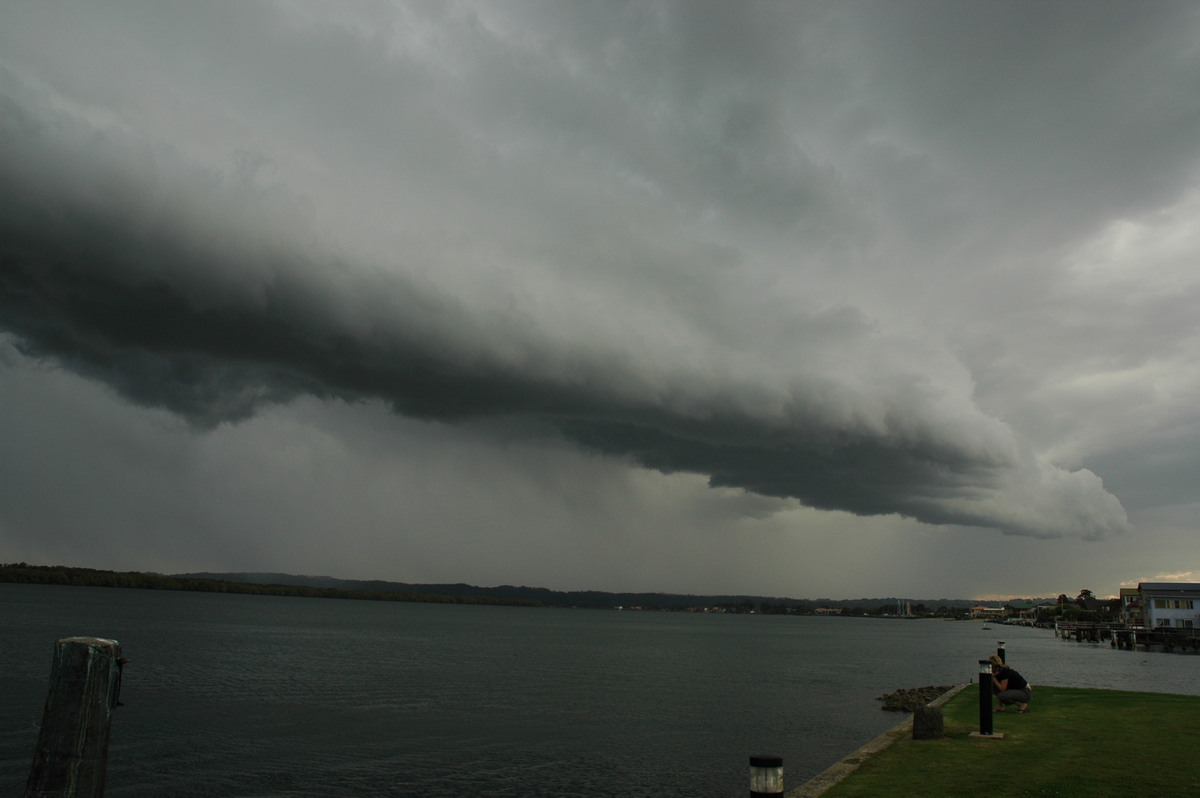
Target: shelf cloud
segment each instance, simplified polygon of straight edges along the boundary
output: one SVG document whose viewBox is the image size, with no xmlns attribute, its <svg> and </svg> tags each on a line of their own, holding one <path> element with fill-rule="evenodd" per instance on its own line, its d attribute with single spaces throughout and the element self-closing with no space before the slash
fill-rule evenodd
<svg viewBox="0 0 1200 798">
<path fill-rule="evenodd" d="M 262 407 L 304 395 L 351 400 L 382 399 L 400 414 L 446 422 L 483 417 L 544 424 L 582 446 L 662 471 L 703 473 L 713 484 L 863 515 L 897 513 L 930 523 L 992 526 L 1016 535 L 1101 537 L 1128 528 L 1122 507 L 1089 471 L 1067 472 L 1038 459 L 1005 425 L 981 412 L 972 401 L 970 378 L 947 356 L 886 335 L 856 308 L 794 309 L 761 297 L 763 317 L 753 322 L 763 346 L 706 327 L 706 318 L 673 305 L 670 286 L 644 306 L 587 281 L 608 279 L 608 274 L 572 276 L 526 304 L 511 296 L 462 299 L 430 279 L 415 278 L 402 248 L 391 264 L 320 246 L 298 198 L 280 198 L 233 179 L 216 180 L 194 164 L 166 155 L 146 156 L 154 144 L 10 102 L 5 123 L 3 322 L 27 355 L 54 359 L 81 374 L 108 383 L 134 403 L 167 409 L 202 427 L 245 419 Z M 687 290 L 718 312 L 732 277 L 699 275 Z M 637 326 L 616 330 L 603 318 L 611 311 Z"/>
<path fill-rule="evenodd" d="M 390 533 L 412 561 L 450 562 L 374 493 L 358 423 L 393 441 L 388 467 L 408 474 L 442 442 L 459 454 L 438 483 L 447 494 L 470 493 L 515 520 L 497 536 L 528 547 L 516 518 L 545 516 L 571 528 L 572 580 L 587 579 L 584 562 L 625 530 L 654 528 L 671 544 L 758 529 L 843 529 L 875 541 L 929 533 L 974 541 L 967 526 L 1043 542 L 1093 540 L 1182 534 L 1190 468 L 1200 461 L 1196 417 L 1199 283 L 1189 267 L 1200 248 L 1200 96 L 1196 8 L 1170 2 L 1135 11 L 1120 3 L 976 6 L 930 1 L 889 4 L 557 3 L 204 4 L 0 5 L 0 365 L 12 378 L 12 406 L 33 406 L 54 372 L 113 398 L 103 413 L 186 422 L 171 446 L 251 452 L 268 426 L 291 418 L 298 448 L 330 445 L 361 483 L 326 495 L 313 473 L 263 478 L 255 497 L 223 493 L 230 507 L 267 503 L 287 481 L 311 479 L 339 529 L 367 523 L 372 547 Z M 461 541 L 484 534 L 411 490 L 409 514 Z M 25 494 L 7 522 L 13 540 L 29 541 L 52 514 Z M 242 549 L 216 545 L 179 570 L 215 570 Z M 38 441 L 0 445 L 0 462 L 19 462 Z M 598 505 L 582 511 L 571 502 L 594 483 Z M 572 486 L 550 491 L 546 457 Z M 181 503 L 193 488 L 182 470 L 170 491 Z M 112 494 L 108 522 L 119 526 L 124 504 Z M 122 440 L 151 433 L 131 419 Z M 348 414 L 312 421 L 315 406 Z M 344 568 L 368 567 L 346 548 Z M 1139 560 L 1144 573 L 1171 566 Z"/>
</svg>

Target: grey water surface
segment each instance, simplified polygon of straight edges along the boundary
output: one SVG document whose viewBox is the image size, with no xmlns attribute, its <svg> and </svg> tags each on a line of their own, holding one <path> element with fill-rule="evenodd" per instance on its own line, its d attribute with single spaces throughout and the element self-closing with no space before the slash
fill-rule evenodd
<svg viewBox="0 0 1200 798">
<path fill-rule="evenodd" d="M 54 641 L 77 634 L 118 639 L 129 662 L 113 727 L 106 795 L 116 798 L 160 796 L 636 796 L 714 798 L 747 794 L 749 754 L 782 755 L 789 790 L 904 718 L 881 710 L 876 696 L 899 688 L 976 681 L 978 666 L 1004 639 L 1010 660 L 1032 683 L 1200 694 L 1200 655 L 1129 652 L 1057 639 L 1051 631 L 966 622 L 486 607 L 0 584 L 0 638 L 5 683 L 0 693 L 0 796 L 21 795 L 41 720 Z"/>
</svg>

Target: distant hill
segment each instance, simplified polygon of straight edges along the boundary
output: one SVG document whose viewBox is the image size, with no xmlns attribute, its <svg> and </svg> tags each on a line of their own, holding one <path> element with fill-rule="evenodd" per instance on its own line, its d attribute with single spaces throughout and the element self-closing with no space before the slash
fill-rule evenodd
<svg viewBox="0 0 1200 798">
<path fill-rule="evenodd" d="M 764 601 L 789 604 L 811 604 L 793 599 L 738 595 L 705 596 L 657 593 L 617 593 L 598 591 L 557 591 L 544 588 L 506 585 L 483 587 L 463 583 L 419 584 L 373 580 L 357 580 L 279 573 L 188 573 L 173 575 L 182 579 L 202 579 L 270 585 L 283 585 L 365 592 L 408 593 L 454 596 L 483 596 L 506 600 L 536 601 L 546 605 L 602 608 L 625 607 L 684 608 L 694 606 L 734 605 L 750 602 L 757 605 Z"/>
<path fill-rule="evenodd" d="M 504 599 L 486 595 L 446 594 L 426 594 L 403 591 L 365 591 L 282 583 L 277 580 L 270 584 L 199 577 L 192 578 L 152 573 L 112 571 L 77 567 L 32 565 L 22 562 L 0 565 L 0 582 L 49 585 L 246 594 L 251 595 L 437 603 L 472 604 L 505 604 L 521 606 L 542 606 L 536 600 Z"/>
<path fill-rule="evenodd" d="M 812 614 L 819 608 L 835 608 L 851 615 L 895 615 L 910 607 L 918 615 L 935 615 L 939 617 L 964 617 L 966 608 L 982 602 L 970 599 L 914 599 L 895 597 L 838 600 L 825 598 L 803 599 L 746 595 L 705 595 L 658 593 L 622 593 L 598 591 L 556 591 L 545 588 L 507 585 L 483 587 L 463 583 L 441 584 L 416 584 L 378 580 L 356 580 L 269 572 L 191 573 L 169 575 L 137 572 L 120 572 L 55 565 L 47 566 L 14 563 L 0 565 L 0 582 L 6 582 L 253 594 L 395 601 L 565 607 L 664 610 L 704 609 L 738 613 L 789 614 Z M 1054 602 L 1050 599 L 1031 599 L 1035 603 Z"/>
<path fill-rule="evenodd" d="M 507 601 L 534 601 L 551 606 L 610 608 L 618 606 L 675 609 L 694 607 L 735 607 L 749 604 L 757 608 L 764 604 L 800 610 L 822 607 L 844 608 L 861 607 L 868 610 L 895 606 L 902 601 L 914 605 L 923 604 L 928 608 L 963 608 L 980 604 L 976 599 L 912 599 L 895 597 L 836 600 L 824 598 L 806 599 L 744 595 L 710 595 L 651 593 L 619 593 L 599 591 L 557 591 L 544 588 L 506 585 L 483 587 L 463 583 L 433 584 L 341 579 L 329 576 L 312 576 L 265 572 L 244 573 L 198 573 L 176 574 L 176 578 L 203 579 L 271 585 L 282 585 L 364 592 L 411 593 L 431 595 L 490 597 Z"/>
</svg>

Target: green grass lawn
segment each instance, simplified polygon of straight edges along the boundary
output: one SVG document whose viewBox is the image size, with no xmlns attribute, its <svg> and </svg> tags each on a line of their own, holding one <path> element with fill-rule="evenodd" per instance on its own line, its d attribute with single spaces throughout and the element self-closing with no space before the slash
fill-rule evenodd
<svg viewBox="0 0 1200 798">
<path fill-rule="evenodd" d="M 944 705 L 945 737 L 940 740 L 914 741 L 907 736 L 869 759 L 848 778 L 825 793 L 828 798 L 855 796 L 1020 796 L 1024 795 L 1097 797 L 1102 796 L 1200 796 L 1200 697 L 1043 686 L 1035 686 L 1029 714 L 1004 713 L 992 715 L 995 733 L 1004 735 L 1003 739 L 973 739 L 968 735 L 979 730 L 978 687 L 968 687 Z"/>
</svg>

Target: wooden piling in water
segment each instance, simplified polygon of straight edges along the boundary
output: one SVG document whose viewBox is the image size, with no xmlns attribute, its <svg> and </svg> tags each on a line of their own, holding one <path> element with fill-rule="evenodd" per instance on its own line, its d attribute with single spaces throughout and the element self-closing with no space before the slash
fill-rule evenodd
<svg viewBox="0 0 1200 798">
<path fill-rule="evenodd" d="M 92 637 L 73 637 L 57 640 L 48 693 L 33 763 L 25 792 L 25 798 L 98 798 L 103 795 L 112 714 L 118 704 L 123 659 L 118 641 Z"/>
<path fill-rule="evenodd" d="M 1110 645 L 1118 649 L 1171 652 L 1175 651 L 1200 653 L 1200 629 L 1179 627 L 1128 627 L 1121 623 L 1099 622 L 1073 622 L 1056 625 L 1055 634 L 1066 640 L 1098 643 L 1104 640 L 1111 640 Z"/>
</svg>

